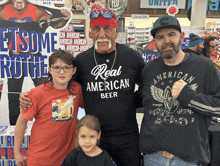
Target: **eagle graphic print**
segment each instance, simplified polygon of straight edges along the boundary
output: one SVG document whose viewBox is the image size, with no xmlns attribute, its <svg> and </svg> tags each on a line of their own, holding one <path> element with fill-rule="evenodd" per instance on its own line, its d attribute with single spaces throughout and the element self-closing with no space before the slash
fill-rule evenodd
<svg viewBox="0 0 220 166">
<path fill-rule="evenodd" d="M 196 83 L 192 84 L 194 77 L 189 75 L 188 73 L 173 71 L 174 72 L 169 71 L 171 72 L 163 72 L 162 74 L 158 74 L 154 80 L 153 81 L 154 85 L 150 85 L 150 91 L 152 96 L 155 101 L 152 105 L 153 106 L 158 107 L 148 112 L 155 117 L 156 117 L 155 124 L 162 124 L 162 122 L 170 124 L 174 124 L 182 126 L 185 126 L 195 121 L 195 117 L 193 117 L 193 111 L 190 109 L 184 109 L 180 107 L 179 106 L 179 101 L 178 101 L 172 97 L 172 93 L 171 92 L 173 83 L 178 80 L 175 79 L 182 79 L 187 82 L 192 90 L 196 90 L 198 86 Z"/>
</svg>

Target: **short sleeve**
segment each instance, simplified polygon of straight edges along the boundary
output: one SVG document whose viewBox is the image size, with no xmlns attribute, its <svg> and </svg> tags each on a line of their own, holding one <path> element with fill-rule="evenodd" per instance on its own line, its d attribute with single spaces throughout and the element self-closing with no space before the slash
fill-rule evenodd
<svg viewBox="0 0 220 166">
<path fill-rule="evenodd" d="M 35 116 L 37 113 L 38 107 L 37 109 L 38 104 L 38 100 L 37 100 L 33 91 L 31 91 L 28 96 L 28 98 L 30 98 L 32 103 L 31 107 L 26 109 L 27 110 L 22 110 L 21 113 L 24 117 L 26 120 L 32 121 Z"/>
</svg>

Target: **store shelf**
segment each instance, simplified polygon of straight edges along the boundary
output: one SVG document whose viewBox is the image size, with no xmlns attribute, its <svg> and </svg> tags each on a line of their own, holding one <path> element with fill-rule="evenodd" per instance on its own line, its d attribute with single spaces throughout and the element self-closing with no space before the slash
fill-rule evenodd
<svg viewBox="0 0 220 166">
<path fill-rule="evenodd" d="M 139 42 L 145 42 L 153 39 L 152 38 L 152 37 L 150 33 L 151 27 L 141 28 L 137 28 L 134 26 L 129 26 L 125 28 L 127 36 L 127 46 L 130 46 L 128 47 L 136 49 L 136 43 Z M 129 43 L 128 38 L 131 38 L 131 40 Z"/>
</svg>

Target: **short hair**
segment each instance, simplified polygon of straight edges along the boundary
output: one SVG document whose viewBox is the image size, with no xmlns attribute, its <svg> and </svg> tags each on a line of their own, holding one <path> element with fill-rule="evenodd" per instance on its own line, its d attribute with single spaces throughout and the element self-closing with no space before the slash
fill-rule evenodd
<svg viewBox="0 0 220 166">
<path fill-rule="evenodd" d="M 58 50 L 54 52 L 50 55 L 49 60 L 49 67 L 51 67 L 51 65 L 52 65 L 59 59 L 68 65 L 73 65 L 73 68 L 77 67 L 76 66 L 75 58 L 72 53 L 69 52 L 64 50 Z M 48 82 L 51 82 L 53 85 L 53 78 L 49 71 L 48 74 L 48 75 L 45 81 L 41 81 L 45 84 Z M 69 82 L 67 87 L 70 93 L 73 94 L 71 90 L 69 89 L 74 89 L 70 86 L 70 82 L 74 81 L 72 80 L 78 75 L 76 74 L 75 73 L 73 77 L 72 75 L 72 79 Z"/>
</svg>

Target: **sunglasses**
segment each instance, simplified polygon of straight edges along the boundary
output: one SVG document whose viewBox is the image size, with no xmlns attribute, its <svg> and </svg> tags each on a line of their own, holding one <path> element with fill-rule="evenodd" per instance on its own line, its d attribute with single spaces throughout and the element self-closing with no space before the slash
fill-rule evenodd
<svg viewBox="0 0 220 166">
<path fill-rule="evenodd" d="M 209 46 L 209 48 L 213 48 L 212 49 L 216 47 L 214 46 Z"/>
<path fill-rule="evenodd" d="M 99 17 L 100 13 L 101 13 L 101 14 L 104 18 L 108 18 L 109 19 L 113 17 L 116 19 L 116 18 L 112 11 L 106 10 L 95 10 L 97 11 L 92 11 L 90 14 L 90 19 L 94 19 Z"/>
</svg>

